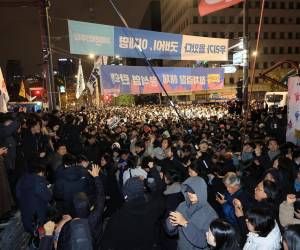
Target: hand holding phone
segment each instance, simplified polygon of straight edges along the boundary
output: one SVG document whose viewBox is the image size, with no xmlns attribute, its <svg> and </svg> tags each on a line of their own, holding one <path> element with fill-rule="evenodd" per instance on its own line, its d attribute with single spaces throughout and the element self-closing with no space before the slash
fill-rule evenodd
<svg viewBox="0 0 300 250">
<path fill-rule="evenodd" d="M 228 201 L 225 200 L 225 196 L 218 192 L 216 194 L 216 201 L 220 203 L 222 205 L 226 203 Z"/>
</svg>

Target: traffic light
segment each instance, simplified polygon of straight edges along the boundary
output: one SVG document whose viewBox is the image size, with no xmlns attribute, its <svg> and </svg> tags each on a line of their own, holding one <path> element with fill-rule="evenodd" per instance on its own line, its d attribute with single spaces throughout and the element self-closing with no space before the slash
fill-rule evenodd
<svg viewBox="0 0 300 250">
<path fill-rule="evenodd" d="M 34 96 L 37 97 L 42 97 L 43 95 L 43 88 L 32 88 L 34 89 L 30 89 L 30 94 L 33 98 Z"/>
</svg>

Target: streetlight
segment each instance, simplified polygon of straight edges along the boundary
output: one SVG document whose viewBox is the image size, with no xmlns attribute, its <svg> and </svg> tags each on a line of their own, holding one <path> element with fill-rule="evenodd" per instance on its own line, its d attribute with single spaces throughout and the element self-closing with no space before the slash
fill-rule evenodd
<svg viewBox="0 0 300 250">
<path fill-rule="evenodd" d="M 257 56 L 258 54 L 258 52 L 257 51 L 253 51 L 252 54 L 252 56 Z"/>
<path fill-rule="evenodd" d="M 89 54 L 89 58 L 91 59 L 95 59 L 95 54 L 91 54 L 93 53 Z"/>
</svg>

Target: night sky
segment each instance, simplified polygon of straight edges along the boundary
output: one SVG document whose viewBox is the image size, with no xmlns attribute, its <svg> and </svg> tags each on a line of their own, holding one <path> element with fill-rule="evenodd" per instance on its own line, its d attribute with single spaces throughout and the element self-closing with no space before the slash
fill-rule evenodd
<svg viewBox="0 0 300 250">
<path fill-rule="evenodd" d="M 41 65 L 42 61 L 41 56 L 40 20 L 39 13 L 39 9 L 34 7 L 0 7 L 0 14 L 1 18 L 0 29 L 0 65 L 4 74 L 7 59 L 21 60 L 23 71 L 25 75 L 41 72 Z M 110 25 L 123 26 L 120 20 L 107 0 L 51 0 L 52 5 L 50 11 L 51 20 L 52 46 L 56 52 L 54 55 L 54 67 L 56 67 L 56 61 L 57 57 L 68 57 L 69 46 L 68 43 L 67 19 L 99 23 Z M 148 5 L 151 0 L 114 0 L 130 26 L 136 28 L 138 27 Z M 87 58 L 83 56 L 83 65 L 89 63 Z M 0 2 L 12 2 L 15 0 L 0 0 Z"/>
</svg>

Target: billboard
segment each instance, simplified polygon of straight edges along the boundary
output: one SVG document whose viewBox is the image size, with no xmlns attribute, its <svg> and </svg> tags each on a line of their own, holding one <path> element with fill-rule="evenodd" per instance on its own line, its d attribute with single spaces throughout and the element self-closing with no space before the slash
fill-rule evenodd
<svg viewBox="0 0 300 250">
<path fill-rule="evenodd" d="M 163 91 L 156 77 L 149 67 L 137 66 L 120 66 L 102 65 L 100 68 L 101 95 L 112 95 L 117 96 L 121 94 L 140 94 L 163 93 Z M 175 93 L 192 92 L 211 89 L 212 90 L 220 89 L 224 87 L 224 68 L 196 68 L 162 67 L 154 67 L 155 72 L 166 90 L 170 94 Z"/>
<path fill-rule="evenodd" d="M 215 61 L 228 61 L 228 39 L 201 37 L 150 31 L 135 29 L 128 29 L 124 27 L 119 27 L 83 22 L 68 20 L 70 51 L 73 54 L 80 54 L 87 55 L 92 54 L 106 56 L 115 56 L 135 58 L 164 59 L 167 60 L 192 60 Z"/>
</svg>

